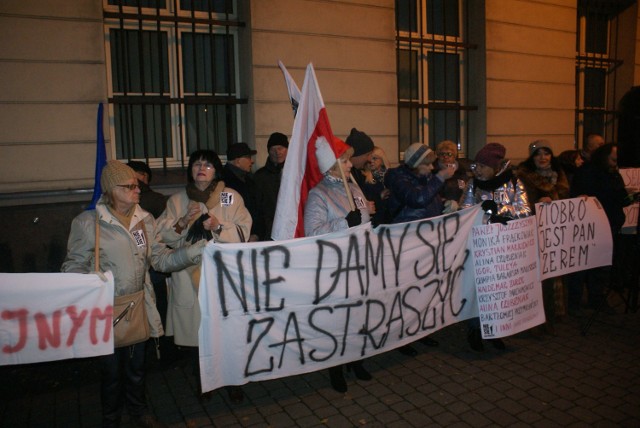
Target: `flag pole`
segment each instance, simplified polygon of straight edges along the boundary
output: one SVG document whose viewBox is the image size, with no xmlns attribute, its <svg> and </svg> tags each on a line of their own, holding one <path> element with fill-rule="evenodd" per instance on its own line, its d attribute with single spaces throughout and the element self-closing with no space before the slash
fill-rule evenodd
<svg viewBox="0 0 640 428">
<path fill-rule="evenodd" d="M 341 165 L 340 166 L 341 161 L 339 157 L 337 160 L 338 164 L 338 168 L 340 172 L 343 182 L 345 189 L 345 190 L 350 207 L 350 211 L 354 211 L 356 209 L 352 194 L 347 182 L 345 174 L 343 169 Z"/>
</svg>

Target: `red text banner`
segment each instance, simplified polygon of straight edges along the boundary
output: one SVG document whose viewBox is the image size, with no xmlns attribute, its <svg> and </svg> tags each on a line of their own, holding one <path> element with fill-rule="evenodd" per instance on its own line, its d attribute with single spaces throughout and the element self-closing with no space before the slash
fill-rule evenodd
<svg viewBox="0 0 640 428">
<path fill-rule="evenodd" d="M 0 273 L 0 365 L 20 364 L 103 355 L 113 353 L 112 312 L 114 283 L 112 274 L 108 271 L 105 282 L 96 274 L 44 273 L 12 274 Z"/>
</svg>

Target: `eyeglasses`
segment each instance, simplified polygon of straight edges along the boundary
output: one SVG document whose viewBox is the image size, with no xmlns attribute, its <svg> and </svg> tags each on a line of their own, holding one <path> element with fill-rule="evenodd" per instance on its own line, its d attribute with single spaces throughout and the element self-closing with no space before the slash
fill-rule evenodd
<svg viewBox="0 0 640 428">
<path fill-rule="evenodd" d="M 450 152 L 441 152 L 437 153 L 437 156 L 448 157 L 453 157 L 454 155 L 454 153 Z"/>
<path fill-rule="evenodd" d="M 194 168 L 199 169 L 204 168 L 202 169 L 210 170 L 214 168 L 212 164 L 211 163 L 195 162 L 193 165 Z"/>
<path fill-rule="evenodd" d="M 116 186 L 120 187 L 125 188 L 131 191 L 135 190 L 137 187 L 139 190 L 140 186 L 137 184 L 117 184 Z"/>
</svg>

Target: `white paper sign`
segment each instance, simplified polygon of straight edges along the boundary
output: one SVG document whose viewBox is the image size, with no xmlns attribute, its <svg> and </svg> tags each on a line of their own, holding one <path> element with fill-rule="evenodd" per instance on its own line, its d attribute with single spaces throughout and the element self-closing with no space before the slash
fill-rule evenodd
<svg viewBox="0 0 640 428">
<path fill-rule="evenodd" d="M 113 275 L 109 271 L 106 275 L 108 281 L 104 282 L 95 274 L 43 273 L 11 274 L 0 272 L 0 365 L 20 364 L 103 355 L 113 353 L 112 312 L 114 289 Z"/>
<path fill-rule="evenodd" d="M 509 221 L 507 225 L 497 224 L 480 225 L 473 228 L 471 239 L 476 287 L 482 336 L 487 339 L 504 337 L 518 333 L 543 323 L 545 319 L 539 275 L 535 216 L 522 219 Z"/>
<path fill-rule="evenodd" d="M 536 203 L 541 280 L 596 267 L 611 265 L 613 247 L 610 226 L 604 210 L 595 197 L 558 200 L 548 204 Z"/>
<path fill-rule="evenodd" d="M 624 208 L 625 216 L 625 222 L 622 227 L 624 233 L 636 233 L 636 229 L 638 224 L 638 217 L 640 209 L 640 202 L 636 202 Z M 633 193 L 640 191 L 640 168 L 625 168 L 619 170 L 624 182 L 626 188 Z"/>
<path fill-rule="evenodd" d="M 368 224 L 331 234 L 285 241 L 244 244 L 210 244 L 205 248 L 199 294 L 202 319 L 199 333 L 202 391 L 208 391 L 226 385 L 236 385 L 314 371 L 375 355 L 412 342 L 451 324 L 476 316 L 477 309 L 471 262 L 467 241 L 473 224 L 481 221 L 482 213 L 477 206 L 457 213 L 426 220 L 372 228 Z"/>
</svg>

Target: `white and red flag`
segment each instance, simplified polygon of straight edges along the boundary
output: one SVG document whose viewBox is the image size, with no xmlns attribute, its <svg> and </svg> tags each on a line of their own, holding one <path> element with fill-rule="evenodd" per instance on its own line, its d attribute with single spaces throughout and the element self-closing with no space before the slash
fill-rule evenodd
<svg viewBox="0 0 640 428">
<path fill-rule="evenodd" d="M 313 65 L 310 63 L 307 67 L 299 104 L 288 149 L 287 159 L 284 166 L 282 180 L 278 196 L 276 212 L 272 232 L 272 240 L 285 240 L 304 236 L 304 206 L 306 202 L 308 193 L 324 177 L 319 169 L 316 154 L 316 140 L 320 137 L 324 137 L 331 146 L 337 159 L 344 151 L 343 143 L 334 137 L 329 121 L 323 99 L 319 89 Z"/>
<path fill-rule="evenodd" d="M 299 104 L 301 96 L 300 90 L 290 74 L 283 63 L 279 59 L 278 65 L 282 72 L 284 76 L 293 112 L 295 118 Z"/>
</svg>

